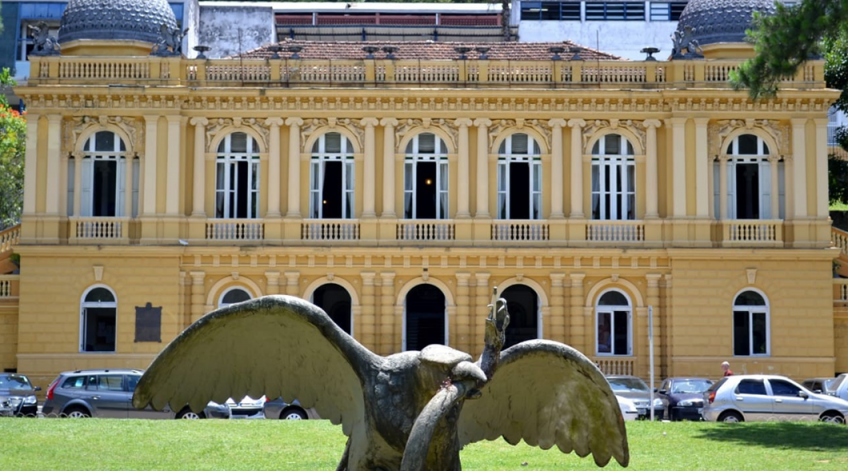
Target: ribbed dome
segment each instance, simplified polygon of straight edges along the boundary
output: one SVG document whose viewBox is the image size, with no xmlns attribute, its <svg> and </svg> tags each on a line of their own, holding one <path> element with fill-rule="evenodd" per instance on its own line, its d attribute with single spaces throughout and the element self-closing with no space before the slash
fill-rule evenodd
<svg viewBox="0 0 848 471">
<path fill-rule="evenodd" d="M 174 13 L 166 0 L 70 0 L 64 12 L 58 36 L 59 43 L 83 39 L 90 40 L 132 40 L 158 43 L 161 25 L 164 24 L 173 30 L 177 27 Z"/>
<path fill-rule="evenodd" d="M 754 10 L 767 14 L 775 14 L 774 0 L 690 0 L 679 18 L 677 30 L 683 32 L 686 26 L 692 27 L 694 32 L 692 38 L 697 40 L 701 46 L 717 43 L 738 43 L 745 42 L 745 31 L 751 27 Z"/>
</svg>

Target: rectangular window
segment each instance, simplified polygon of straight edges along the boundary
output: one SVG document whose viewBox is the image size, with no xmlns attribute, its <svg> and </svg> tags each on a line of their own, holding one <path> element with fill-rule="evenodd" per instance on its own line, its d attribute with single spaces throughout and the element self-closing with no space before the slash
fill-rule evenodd
<svg viewBox="0 0 848 471">
<path fill-rule="evenodd" d="M 408 158 L 405 162 L 404 202 L 405 206 L 404 211 L 405 219 L 447 219 L 449 211 L 448 201 L 448 161 L 446 157 L 438 158 L 432 157 L 428 158 Z M 434 146 L 430 154 L 435 152 Z M 423 148 L 419 146 L 419 153 Z"/>
<path fill-rule="evenodd" d="M 541 20 L 541 12 L 542 6 L 541 2 L 521 2 L 521 8 L 520 19 L 530 21 L 537 20 Z"/>
<path fill-rule="evenodd" d="M 620 158 L 594 157 L 592 164 L 592 219 L 601 220 L 635 220 L 635 161 L 631 158 Z"/>
<path fill-rule="evenodd" d="M 651 21 L 678 21 L 683 10 L 686 6 L 688 2 L 651 2 L 650 9 L 650 17 Z"/>
<path fill-rule="evenodd" d="M 645 21 L 645 2 L 586 2 L 586 21 Z"/>
</svg>

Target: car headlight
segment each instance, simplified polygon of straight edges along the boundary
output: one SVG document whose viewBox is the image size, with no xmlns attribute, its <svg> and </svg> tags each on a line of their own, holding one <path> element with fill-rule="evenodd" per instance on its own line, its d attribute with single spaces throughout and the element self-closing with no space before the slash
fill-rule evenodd
<svg viewBox="0 0 848 471">
<path fill-rule="evenodd" d="M 663 407 L 663 403 L 661 399 L 657 398 L 655 398 L 653 402 L 653 407 Z"/>
<path fill-rule="evenodd" d="M 29 395 L 31 396 L 27 396 L 23 401 L 25 405 L 32 405 L 37 403 L 37 399 L 35 395 Z"/>
<path fill-rule="evenodd" d="M 682 407 L 689 407 L 694 405 L 693 401 L 691 400 L 683 400 L 679 402 L 678 401 L 678 405 Z"/>
</svg>

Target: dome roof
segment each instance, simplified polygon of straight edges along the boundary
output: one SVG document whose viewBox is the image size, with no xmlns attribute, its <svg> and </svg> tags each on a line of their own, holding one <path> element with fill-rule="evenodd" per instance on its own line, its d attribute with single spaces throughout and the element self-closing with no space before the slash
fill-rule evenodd
<svg viewBox="0 0 848 471">
<path fill-rule="evenodd" d="M 774 0 L 690 0 L 684 9 L 679 19 L 677 30 L 684 33 L 685 27 L 690 26 L 693 30 L 692 39 L 696 39 L 701 46 L 717 43 L 740 43 L 745 42 L 745 31 L 751 27 L 754 10 L 767 14 L 775 14 Z"/>
<path fill-rule="evenodd" d="M 173 30 L 177 27 L 174 13 L 166 0 L 70 0 L 64 12 L 58 36 L 59 43 L 83 39 L 90 40 L 132 40 L 158 43 L 161 25 L 166 25 Z"/>
</svg>

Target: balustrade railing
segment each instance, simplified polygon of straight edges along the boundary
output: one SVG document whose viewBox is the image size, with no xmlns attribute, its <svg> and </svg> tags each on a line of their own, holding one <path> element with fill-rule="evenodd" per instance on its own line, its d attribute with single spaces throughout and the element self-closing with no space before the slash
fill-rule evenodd
<svg viewBox="0 0 848 471">
<path fill-rule="evenodd" d="M 771 243 L 783 243 L 783 220 L 732 220 L 730 221 L 723 221 L 723 242 L 727 245 L 738 245 Z"/>
<path fill-rule="evenodd" d="M 71 235 L 71 239 L 123 239 L 127 237 L 126 229 L 130 218 L 114 217 L 73 217 L 69 218 Z"/>
<path fill-rule="evenodd" d="M 835 227 L 831 227 L 831 236 L 832 244 L 840 249 L 842 255 L 848 255 L 848 232 L 839 229 Z"/>
<path fill-rule="evenodd" d="M 406 221 L 402 223 L 398 223 L 396 236 L 398 240 L 423 241 L 446 241 L 455 240 L 455 225 L 453 220 L 419 220 L 417 221 Z"/>
<path fill-rule="evenodd" d="M 206 226 L 206 240 L 224 240 L 228 241 L 237 240 L 264 240 L 264 221 L 248 219 L 217 219 L 207 221 Z"/>
<path fill-rule="evenodd" d="M 550 237 L 549 224 L 544 221 L 504 221 L 502 222 L 493 222 L 491 232 L 491 239 L 494 241 L 547 241 Z"/>
<path fill-rule="evenodd" d="M 833 298 L 835 302 L 844 303 L 848 303 L 848 278 L 834 278 L 833 280 L 834 294 Z"/>
<path fill-rule="evenodd" d="M 596 242 L 645 242 L 645 224 L 640 221 L 619 221 L 607 220 L 605 221 L 593 220 L 586 223 L 586 240 Z"/>
<path fill-rule="evenodd" d="M 2 253 L 12 249 L 12 248 L 19 241 L 21 229 L 21 225 L 17 224 L 1 231 L 0 232 L 0 253 Z"/>
<path fill-rule="evenodd" d="M 20 275 L 15 274 L 13 275 L 0 275 L 0 299 L 5 298 L 17 297 L 19 279 Z"/>
<path fill-rule="evenodd" d="M 595 357 L 593 360 L 600 370 L 606 375 L 633 375 L 634 371 L 635 359 L 631 357 L 624 358 L 608 357 Z"/>
<path fill-rule="evenodd" d="M 323 240 L 327 241 L 344 240 L 358 240 L 360 237 L 360 226 L 358 220 L 318 220 L 310 221 L 308 220 L 301 225 L 301 236 L 303 240 Z"/>
</svg>

